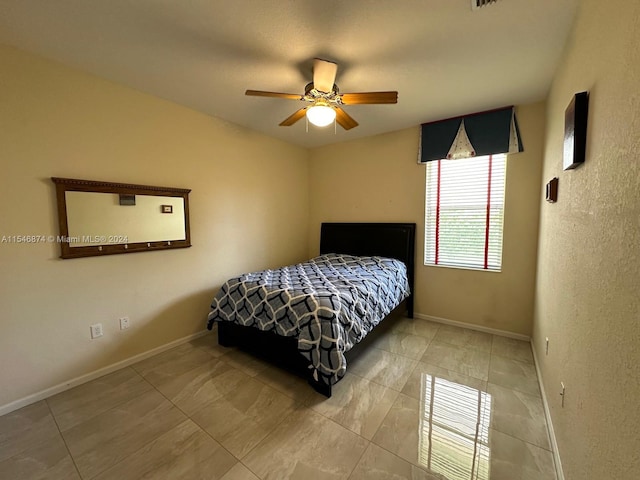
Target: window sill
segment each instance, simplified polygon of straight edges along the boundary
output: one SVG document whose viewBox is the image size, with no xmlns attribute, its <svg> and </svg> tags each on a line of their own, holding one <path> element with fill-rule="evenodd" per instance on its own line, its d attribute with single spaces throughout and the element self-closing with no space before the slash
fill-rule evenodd
<svg viewBox="0 0 640 480">
<path fill-rule="evenodd" d="M 487 269 L 470 267 L 466 267 L 446 265 L 438 265 L 427 263 L 422 264 L 426 267 L 444 268 L 449 269 L 464 270 L 482 272 L 501 273 L 502 270 Z"/>
</svg>

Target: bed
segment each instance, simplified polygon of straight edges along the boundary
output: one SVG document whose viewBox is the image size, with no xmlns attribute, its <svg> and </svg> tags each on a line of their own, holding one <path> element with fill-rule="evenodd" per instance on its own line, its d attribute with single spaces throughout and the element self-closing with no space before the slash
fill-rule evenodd
<svg viewBox="0 0 640 480">
<path fill-rule="evenodd" d="M 303 375 L 316 390 L 330 398 L 333 386 L 343 377 L 352 351 L 365 337 L 395 309 L 406 307 L 406 315 L 413 318 L 413 300 L 415 223 L 322 223 L 321 228 L 320 255 L 306 262 L 277 269 L 249 273 L 231 279 L 224 284 L 213 300 L 207 326 L 210 330 L 217 323 L 219 345 L 236 346 Z"/>
</svg>

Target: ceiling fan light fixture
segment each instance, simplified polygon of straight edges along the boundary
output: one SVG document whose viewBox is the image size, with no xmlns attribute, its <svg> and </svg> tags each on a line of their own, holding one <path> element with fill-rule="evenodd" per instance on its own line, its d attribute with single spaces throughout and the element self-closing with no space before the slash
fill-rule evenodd
<svg viewBox="0 0 640 480">
<path fill-rule="evenodd" d="M 334 122 L 336 115 L 336 110 L 324 102 L 316 102 L 315 104 L 307 109 L 306 114 L 308 121 L 314 125 L 320 127 L 324 127 L 329 125 Z"/>
</svg>

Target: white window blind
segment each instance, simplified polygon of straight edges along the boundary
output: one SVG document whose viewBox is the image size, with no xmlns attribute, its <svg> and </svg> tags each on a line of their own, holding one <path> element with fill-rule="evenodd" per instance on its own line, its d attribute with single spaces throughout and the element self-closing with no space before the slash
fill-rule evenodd
<svg viewBox="0 0 640 480">
<path fill-rule="evenodd" d="M 497 271 L 501 270 L 506 162 L 506 155 L 500 154 L 458 160 L 441 160 L 427 163 L 425 223 L 425 265 L 436 265 Z"/>
</svg>

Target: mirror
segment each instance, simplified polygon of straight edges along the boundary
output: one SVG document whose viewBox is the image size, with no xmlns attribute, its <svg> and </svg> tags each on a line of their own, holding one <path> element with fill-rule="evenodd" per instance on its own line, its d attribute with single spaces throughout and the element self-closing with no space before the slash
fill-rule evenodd
<svg viewBox="0 0 640 480">
<path fill-rule="evenodd" d="M 56 192 L 60 233 L 58 240 L 61 246 L 61 259 L 135 252 L 190 247 L 188 196 L 190 190 L 176 188 L 114 183 L 52 177 L 52 181 L 56 184 Z"/>
</svg>

